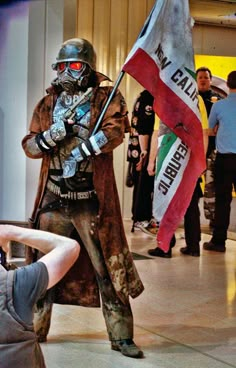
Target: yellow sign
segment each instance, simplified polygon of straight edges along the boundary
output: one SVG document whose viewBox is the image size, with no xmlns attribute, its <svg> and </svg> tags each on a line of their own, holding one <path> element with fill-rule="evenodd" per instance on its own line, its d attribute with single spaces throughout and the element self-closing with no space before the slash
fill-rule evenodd
<svg viewBox="0 0 236 368">
<path fill-rule="evenodd" d="M 236 70 L 236 57 L 217 56 L 205 55 L 195 55 L 195 68 L 197 69 L 200 67 L 204 66 L 209 68 L 214 76 L 222 78 L 226 80 L 228 75 L 231 71 Z M 202 176 L 203 181 L 202 181 L 201 185 L 204 192 L 204 176 Z M 236 196 L 236 192 L 233 192 L 233 196 Z"/>
<path fill-rule="evenodd" d="M 195 55 L 195 65 L 196 69 L 203 66 L 207 67 L 211 70 L 212 74 L 213 75 L 222 78 L 226 80 L 228 75 L 231 71 L 236 70 L 236 57 L 217 56 L 205 55 Z"/>
</svg>

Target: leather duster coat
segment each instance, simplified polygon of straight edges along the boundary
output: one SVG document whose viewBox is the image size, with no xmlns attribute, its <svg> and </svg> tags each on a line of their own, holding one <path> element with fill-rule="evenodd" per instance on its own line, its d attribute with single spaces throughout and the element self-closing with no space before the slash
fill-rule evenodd
<svg viewBox="0 0 236 368">
<path fill-rule="evenodd" d="M 124 304 L 129 303 L 129 295 L 133 298 L 137 297 L 144 289 L 143 285 L 140 279 L 133 261 L 132 255 L 129 250 L 123 226 L 117 189 L 115 179 L 113 165 L 113 150 L 123 142 L 125 132 L 129 132 L 130 128 L 127 113 L 127 109 L 125 101 L 121 93 L 117 90 L 105 114 L 101 124 L 101 128 L 108 139 L 108 143 L 101 148 L 102 153 L 93 158 L 93 175 L 94 187 L 97 193 L 99 204 L 99 217 L 98 232 L 102 251 L 106 266 L 117 295 Z M 41 132 L 48 130 L 53 121 L 52 116 L 54 106 L 59 93 L 57 88 L 51 86 L 47 91 L 48 94 L 40 100 L 35 108 L 29 129 L 29 133 L 23 138 L 22 145 L 25 152 L 28 157 L 34 159 L 42 159 L 42 162 L 36 198 L 32 215 L 32 219 L 35 218 L 37 211 L 41 204 L 45 191 L 48 174 L 50 158 L 50 153 L 43 152 L 34 156 L 29 149 L 27 143 L 32 137 Z M 85 306 L 100 306 L 98 287 L 95 277 L 92 265 L 86 251 L 82 249 L 80 255 L 76 263 L 61 282 L 58 285 L 63 288 L 63 283 L 69 282 L 76 291 L 77 298 L 72 299 L 69 294 L 59 298 L 53 302 L 64 304 L 73 304 Z M 100 82 L 108 78 L 99 73 L 96 73 L 97 77 L 97 86 L 93 89 L 93 93 L 90 102 L 90 109 L 91 116 L 90 135 L 94 127 L 101 111 L 106 102 L 109 95 L 113 87 L 103 87 L 99 86 Z M 28 263 L 32 262 L 32 249 L 28 248 Z"/>
</svg>

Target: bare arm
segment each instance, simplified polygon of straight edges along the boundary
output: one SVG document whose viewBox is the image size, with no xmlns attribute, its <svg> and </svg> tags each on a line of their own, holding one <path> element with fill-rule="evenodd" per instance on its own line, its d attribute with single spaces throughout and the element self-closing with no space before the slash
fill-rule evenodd
<svg viewBox="0 0 236 368">
<path fill-rule="evenodd" d="M 148 147 L 149 139 L 150 139 L 149 135 L 139 135 L 138 138 L 139 138 L 139 142 L 141 150 L 140 159 L 136 166 L 136 170 L 139 171 L 141 171 L 143 164 L 143 162 L 148 152 Z"/>
<path fill-rule="evenodd" d="M 139 136 L 139 140 L 141 151 L 142 152 L 147 152 L 149 143 L 150 136 L 148 135 L 139 135 L 138 138 Z"/>
<path fill-rule="evenodd" d="M 154 130 L 152 134 L 151 141 L 150 151 L 149 156 L 149 160 L 147 168 L 148 173 L 150 176 L 154 176 L 155 174 L 155 170 L 156 162 L 158 147 L 158 130 Z"/>
<path fill-rule="evenodd" d="M 80 248 L 79 244 L 74 240 L 66 237 L 40 230 L 29 229 L 11 225 L 0 225 L 0 244 L 5 252 L 8 252 L 8 245 L 10 241 L 16 241 L 39 250 L 45 254 L 39 261 L 44 263 L 46 266 L 48 271 L 49 277 L 48 289 L 55 285 L 66 273 L 71 267 L 79 256 Z"/>
<path fill-rule="evenodd" d="M 208 131 L 208 136 L 216 136 L 219 126 L 217 123 L 216 126 L 213 128 L 209 128 Z"/>
<path fill-rule="evenodd" d="M 203 141 L 205 156 L 207 152 L 209 138 L 208 137 L 208 131 L 209 133 L 208 129 L 203 129 Z"/>
</svg>

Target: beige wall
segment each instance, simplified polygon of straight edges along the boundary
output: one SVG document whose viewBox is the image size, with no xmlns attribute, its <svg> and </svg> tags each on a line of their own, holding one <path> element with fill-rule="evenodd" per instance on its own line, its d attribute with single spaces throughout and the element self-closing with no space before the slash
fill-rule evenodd
<svg viewBox="0 0 236 368">
<path fill-rule="evenodd" d="M 195 54 L 215 55 L 224 56 L 231 56 L 236 57 L 236 42 L 234 41 L 236 37 L 236 28 L 228 28 L 220 26 L 195 24 L 193 31 L 193 42 Z"/>
</svg>

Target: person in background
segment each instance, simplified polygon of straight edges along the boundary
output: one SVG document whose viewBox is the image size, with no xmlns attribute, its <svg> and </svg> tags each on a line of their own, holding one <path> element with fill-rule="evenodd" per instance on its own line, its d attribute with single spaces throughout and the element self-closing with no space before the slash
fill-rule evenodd
<svg viewBox="0 0 236 368">
<path fill-rule="evenodd" d="M 36 302 L 47 290 L 55 285 L 62 278 L 75 262 L 78 257 L 80 250 L 79 244 L 74 240 L 61 236 L 43 231 L 24 228 L 12 225 L 0 225 L 0 245 L 6 254 L 9 249 L 9 242 L 14 241 L 22 243 L 42 252 L 43 255 L 39 261 L 27 266 L 8 271 L 4 267 L 4 261 L 0 266 L 0 318 L 1 322 L 0 337 L 0 364 L 1 368 L 46 368 L 45 361 L 33 327 L 33 309 Z"/>
<path fill-rule="evenodd" d="M 76 38 L 65 41 L 60 48 L 55 62 L 52 66 L 56 76 L 46 94 L 35 108 L 28 133 L 24 138 L 22 143 L 24 151 L 29 158 L 42 160 L 37 196 L 32 216 L 33 226 L 58 234 L 78 239 L 81 249 L 81 254 L 73 269 L 62 281 L 52 295 L 47 295 L 41 303 L 37 305 L 38 311 L 34 326 L 41 342 L 46 341 L 49 330 L 53 303 L 71 304 L 92 307 L 99 307 L 101 294 L 102 308 L 112 349 L 118 351 L 127 357 L 140 358 L 144 355 L 133 341 L 133 317 L 129 297 L 138 297 L 144 288 L 137 271 L 125 236 L 113 166 L 113 150 L 123 142 L 125 133 L 130 131 L 126 101 L 117 89 L 98 127 L 96 123 L 113 88 L 99 85 L 104 81 L 109 81 L 109 78 L 96 71 L 96 53 L 91 43 L 84 39 Z M 34 260 L 30 253 L 29 262 Z"/>
<path fill-rule="evenodd" d="M 212 231 L 214 226 L 215 206 L 215 188 L 213 170 L 214 170 L 215 154 L 215 135 L 209 135 L 208 140 L 208 147 L 206 155 L 206 161 L 207 169 L 205 173 L 204 199 L 203 201 L 205 217 L 209 220 L 209 225 Z M 209 117 L 211 109 L 214 103 L 222 98 L 222 96 L 214 91 L 211 87 L 212 77 L 212 72 L 208 67 L 202 66 L 196 70 L 196 77 L 199 94 L 202 98 L 204 102 L 207 112 L 207 116 Z"/>
<path fill-rule="evenodd" d="M 200 249 L 201 231 L 200 220 L 199 199 L 202 195 L 200 184 L 201 180 L 200 177 L 196 184 L 191 200 L 184 217 L 184 226 L 185 238 L 186 246 L 180 248 L 180 252 L 184 255 L 188 255 L 197 257 L 200 256 Z M 206 153 L 208 142 L 208 123 L 207 114 L 204 103 L 201 97 L 199 97 L 199 106 L 203 131 L 204 148 Z M 159 257 L 168 258 L 172 258 L 172 249 L 176 242 L 175 236 L 173 236 L 170 243 L 170 247 L 167 253 L 158 247 L 148 250 L 148 254 Z M 151 148 L 152 153 L 153 151 L 152 159 L 149 164 L 150 174 L 152 171 L 154 166 L 153 158 L 155 153 L 155 148 Z M 154 131 L 158 131 L 160 119 L 157 116 L 156 119 Z M 159 146 L 158 145 L 155 139 L 153 139 L 152 142 L 156 147 Z M 157 154 L 157 148 L 156 149 Z"/>
<path fill-rule="evenodd" d="M 139 142 L 139 150 L 140 152 L 135 164 L 134 173 L 133 171 L 134 183 L 132 205 L 133 230 L 139 229 L 151 236 L 156 236 L 157 225 L 152 216 L 152 203 L 153 199 L 154 177 L 149 175 L 147 171 L 148 160 L 149 158 L 151 138 L 154 126 L 153 96 L 146 90 L 145 90 L 140 93 L 134 104 L 134 107 L 132 113 L 131 125 L 135 130 L 137 134 Z"/>
<path fill-rule="evenodd" d="M 235 125 L 236 113 L 236 71 L 232 71 L 227 78 L 227 85 L 229 89 L 229 95 L 224 99 L 215 103 L 212 108 L 209 118 L 209 126 L 216 135 L 216 157 L 214 169 L 215 187 L 216 200 L 215 205 L 215 222 L 212 237 L 210 241 L 204 243 L 203 248 L 209 251 L 225 252 L 226 248 L 225 244 L 227 239 L 227 232 L 230 221 L 230 207 L 232 199 L 232 187 L 236 180 L 236 129 Z"/>
</svg>

